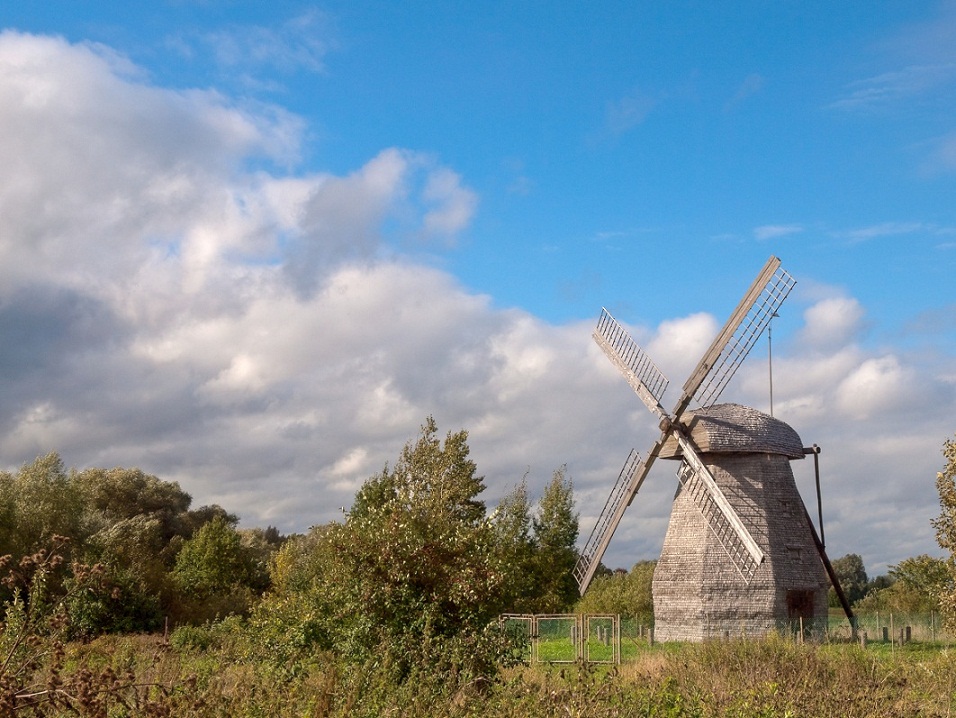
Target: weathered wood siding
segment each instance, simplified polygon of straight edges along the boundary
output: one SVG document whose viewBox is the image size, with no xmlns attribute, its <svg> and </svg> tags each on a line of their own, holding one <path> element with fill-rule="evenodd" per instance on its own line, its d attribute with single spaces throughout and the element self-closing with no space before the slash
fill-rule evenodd
<svg viewBox="0 0 956 718">
<path fill-rule="evenodd" d="M 755 410 L 737 405 L 721 405 L 695 412 L 697 419 L 692 425 L 692 436 L 717 482 L 765 554 L 765 559 L 749 583 L 738 573 L 697 508 L 682 491 L 676 496 L 661 556 L 654 575 L 655 632 L 657 639 L 698 641 L 721 636 L 760 635 L 785 627 L 793 616 L 794 601 L 803 598 L 802 611 L 808 620 L 826 617 L 828 579 L 806 520 L 805 510 L 788 461 L 803 455 L 799 438 L 789 426 Z M 736 436 L 738 443 L 726 440 Z"/>
</svg>

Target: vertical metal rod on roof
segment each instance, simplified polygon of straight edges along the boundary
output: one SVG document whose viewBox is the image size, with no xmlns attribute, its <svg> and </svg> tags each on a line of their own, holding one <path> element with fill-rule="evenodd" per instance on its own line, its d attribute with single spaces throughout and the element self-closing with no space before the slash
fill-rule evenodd
<svg viewBox="0 0 956 718">
<path fill-rule="evenodd" d="M 772 319 L 779 316 L 775 311 L 771 316 L 768 322 L 768 356 L 769 378 L 770 410 L 770 416 L 774 417 L 773 404 L 773 385 L 772 362 Z"/>
</svg>

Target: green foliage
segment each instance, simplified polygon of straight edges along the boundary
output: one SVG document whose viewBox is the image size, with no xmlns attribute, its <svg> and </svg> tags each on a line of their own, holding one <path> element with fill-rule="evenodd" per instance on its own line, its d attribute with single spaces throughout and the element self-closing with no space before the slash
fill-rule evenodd
<svg viewBox="0 0 956 718">
<path fill-rule="evenodd" d="M 949 587 L 940 595 L 940 604 L 949 625 L 956 626 L 956 442 L 947 438 L 943 446 L 943 454 L 946 463 L 942 471 L 938 472 L 936 480 L 936 487 L 939 495 L 941 514 L 931 522 L 936 531 L 937 544 L 948 553 L 946 564 L 949 574 Z"/>
<path fill-rule="evenodd" d="M 0 472 L 0 509 L 6 516 L 8 530 L 3 532 L 4 545 L 0 545 L 0 551 L 11 554 L 15 559 L 30 554 L 49 543 L 54 535 L 64 536 L 78 542 L 85 538 L 83 500 L 58 454 L 50 453 L 20 467 L 15 475 Z"/>
<path fill-rule="evenodd" d="M 90 637 L 104 633 L 126 633 L 157 630 L 163 626 L 163 612 L 159 596 L 150 592 L 149 588 L 135 570 L 121 567 L 107 567 L 97 563 L 92 572 L 78 573 L 76 566 L 65 584 L 67 595 L 65 602 L 70 619 L 70 636 Z"/>
<path fill-rule="evenodd" d="M 885 588 L 874 588 L 854 606 L 861 612 L 885 612 L 905 614 L 940 612 L 940 601 L 942 596 L 952 588 L 952 581 L 946 561 L 923 554 L 919 556 L 906 559 L 891 567 L 888 578 L 890 582 Z"/>
<path fill-rule="evenodd" d="M 652 580 L 657 561 L 641 561 L 634 565 L 629 572 L 616 572 L 598 576 L 594 579 L 583 597 L 579 600 L 574 609 L 576 613 L 603 614 L 617 614 L 624 618 L 630 618 L 651 624 L 653 616 Z"/>
<path fill-rule="evenodd" d="M 136 517 L 148 517 L 159 525 L 161 537 L 166 540 L 179 533 L 177 524 L 181 522 L 181 516 L 187 512 L 191 503 L 191 497 L 181 489 L 178 483 L 163 481 L 136 468 L 129 469 L 117 467 L 112 469 L 90 468 L 78 473 L 73 480 L 77 488 L 83 495 L 87 506 L 95 514 L 101 525 L 107 526 Z"/>
<path fill-rule="evenodd" d="M 868 582 L 867 576 L 861 555 L 856 554 L 848 554 L 832 561 L 832 565 L 847 599 L 851 605 L 863 598 L 866 593 Z M 831 586 L 828 596 L 828 602 L 831 607 L 837 607 L 841 606 L 835 591 Z"/>
<path fill-rule="evenodd" d="M 224 517 L 218 516 L 201 527 L 192 538 L 185 542 L 178 554 L 172 576 L 180 591 L 184 607 L 177 617 L 180 621 L 199 623 L 233 614 L 246 615 L 251 609 L 255 598 L 268 584 L 268 576 L 263 573 L 263 567 L 252 548 L 244 544 L 242 536 Z"/>
<path fill-rule="evenodd" d="M 538 590 L 536 558 L 537 545 L 532 534 L 531 505 L 525 479 L 502 499 L 492 516 L 492 521 L 500 564 L 505 575 L 502 598 L 502 604 L 510 613 L 535 613 L 537 608 L 536 598 Z"/>
<path fill-rule="evenodd" d="M 573 482 L 566 474 L 566 467 L 555 470 L 551 481 L 545 489 L 540 500 L 538 513 L 533 520 L 533 531 L 536 550 L 534 578 L 538 588 L 537 613 L 556 613 L 571 609 L 578 597 L 578 588 L 572 572 L 577 559 L 576 543 L 579 531 L 578 514 L 574 512 Z"/>
<path fill-rule="evenodd" d="M 504 579 L 495 542 L 495 534 L 479 496 L 485 486 L 469 456 L 466 432 L 449 433 L 441 443 L 434 420 L 428 418 L 417 441 L 406 445 L 395 467 L 369 479 L 360 490 L 345 523 L 329 525 L 303 541 L 291 542 L 277 554 L 273 575 L 275 589 L 253 619 L 267 636 L 278 634 L 310 639 L 320 646 L 329 646 L 351 663 L 386 659 L 403 676 L 426 656 L 456 671 L 480 672 L 494 665 L 484 650 L 486 628 L 501 609 Z"/>
<path fill-rule="evenodd" d="M 69 538 L 73 562 L 65 560 L 47 579 L 50 595 L 61 598 L 69 592 L 68 608 L 72 616 L 71 632 L 89 637 L 99 633 L 156 630 L 167 616 L 200 620 L 219 614 L 248 610 L 249 605 L 268 584 L 268 562 L 282 540 L 274 529 L 236 535 L 241 548 L 230 547 L 223 555 L 226 562 L 209 563 L 205 574 L 182 568 L 179 582 L 173 574 L 179 552 L 203 526 L 218 520 L 234 534 L 237 518 L 217 505 L 190 510 L 191 497 L 176 483 L 163 481 L 140 470 L 123 468 L 67 470 L 57 453 L 50 453 L 22 466 L 15 474 L 0 472 L 0 555 L 9 554 L 14 564 L 36 552 L 56 535 Z M 250 566 L 227 589 L 217 586 L 201 598 L 203 580 L 216 582 L 215 572 L 235 569 L 231 558 L 240 553 Z M 80 582 L 72 565 L 95 565 L 95 573 Z M 0 600 L 11 598 L 10 589 L 0 588 Z"/>
</svg>

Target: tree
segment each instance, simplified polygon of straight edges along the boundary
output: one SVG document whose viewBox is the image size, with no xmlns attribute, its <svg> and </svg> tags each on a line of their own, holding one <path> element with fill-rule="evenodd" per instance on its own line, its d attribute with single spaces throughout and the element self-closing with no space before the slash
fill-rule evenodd
<svg viewBox="0 0 956 718">
<path fill-rule="evenodd" d="M 91 468 L 78 473 L 74 480 L 77 487 L 83 494 L 88 507 L 100 513 L 104 521 L 112 523 L 142 515 L 148 515 L 160 521 L 165 533 L 172 534 L 175 517 L 186 512 L 191 504 L 191 496 L 180 488 L 179 483 L 163 481 L 136 468 L 115 467 L 111 469 Z"/>
<path fill-rule="evenodd" d="M 950 625 L 956 625 L 956 588 L 952 588 L 956 582 L 956 442 L 947 438 L 943 446 L 943 453 L 946 463 L 942 471 L 937 473 L 936 484 L 940 502 L 941 514 L 931 522 L 936 531 L 937 544 L 948 553 L 946 564 L 949 574 L 949 588 L 943 591 L 940 597 L 941 609 Z"/>
<path fill-rule="evenodd" d="M 861 599 L 865 594 L 868 581 L 862 558 L 859 554 L 848 554 L 832 561 L 833 568 L 848 601 L 852 604 Z M 829 590 L 829 606 L 834 607 L 840 605 L 834 589 Z"/>
<path fill-rule="evenodd" d="M 309 604 L 292 601 L 280 585 L 256 616 L 257 625 L 268 625 L 271 611 L 285 634 L 307 635 L 358 663 L 373 658 L 386 660 L 405 677 L 415 661 L 430 660 L 442 666 L 467 667 L 488 658 L 479 648 L 484 631 L 500 610 L 504 577 L 495 548 L 495 535 L 480 497 L 485 485 L 469 455 L 466 431 L 449 432 L 442 443 L 434 419 L 428 417 L 417 441 L 406 444 L 395 466 L 369 479 L 360 489 L 344 524 L 330 524 L 308 547 L 322 560 L 289 557 L 296 545 L 281 550 L 275 564 L 283 585 L 295 584 L 308 590 Z M 289 607 L 303 612 L 300 625 L 308 628 L 297 631 L 289 615 Z"/>
<path fill-rule="evenodd" d="M 90 537 L 80 551 L 86 562 L 101 569 L 96 581 L 88 581 L 72 593 L 68 606 L 75 632 L 89 637 L 100 633 L 150 631 L 161 627 L 163 618 L 163 606 L 169 602 L 171 592 L 167 569 L 159 555 L 163 545 L 160 520 L 142 514 L 123 519 L 105 527 Z M 76 580 L 73 576 L 67 587 L 72 588 Z"/>
<path fill-rule="evenodd" d="M 243 543 L 241 535 L 224 517 L 217 517 L 200 528 L 192 538 L 186 541 L 177 556 L 173 576 L 185 599 L 186 607 L 184 618 L 191 622 L 200 622 L 232 614 L 244 615 L 250 610 L 253 598 L 266 587 L 268 579 L 261 574 L 254 551 Z"/>
<path fill-rule="evenodd" d="M 537 588 L 534 572 L 537 547 L 532 532 L 531 504 L 527 489 L 526 480 L 522 479 L 521 483 L 502 499 L 492 516 L 492 521 L 500 564 L 505 575 L 502 600 L 506 611 L 516 613 L 534 613 Z"/>
<path fill-rule="evenodd" d="M 80 543 L 88 533 L 83 524 L 83 501 L 58 453 L 52 452 L 20 467 L 16 475 L 5 474 L 0 479 L 6 485 L 3 493 L 7 498 L 6 514 L 11 526 L 15 528 L 8 539 L 8 545 L 4 550 L 12 554 L 16 559 L 32 552 L 45 545 L 56 535 L 68 537 L 76 544 Z"/>
<path fill-rule="evenodd" d="M 940 599 L 953 586 L 946 561 L 925 554 L 905 559 L 890 568 L 885 587 L 873 589 L 855 605 L 862 612 L 927 613 L 940 610 Z"/>
<path fill-rule="evenodd" d="M 578 600 L 578 588 L 572 572 L 577 560 L 577 552 L 575 546 L 579 532 L 578 515 L 574 510 L 573 485 L 571 478 L 566 475 L 566 467 L 562 467 L 554 472 L 552 479 L 542 494 L 537 515 L 533 520 L 533 532 L 537 555 L 535 577 L 538 587 L 537 612 L 554 613 L 568 610 Z"/>
<path fill-rule="evenodd" d="M 595 577 L 585 594 L 575 606 L 575 613 L 601 613 L 618 614 L 623 617 L 637 619 L 650 623 L 653 618 L 653 607 L 652 584 L 656 561 L 639 561 L 629 572 L 620 571 L 610 572 Z"/>
</svg>

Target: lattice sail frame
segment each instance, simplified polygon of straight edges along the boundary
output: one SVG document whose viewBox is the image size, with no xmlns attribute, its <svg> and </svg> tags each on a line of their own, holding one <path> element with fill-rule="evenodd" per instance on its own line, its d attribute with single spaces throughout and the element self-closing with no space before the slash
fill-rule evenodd
<svg viewBox="0 0 956 718">
<path fill-rule="evenodd" d="M 573 570 L 574 576 L 580 587 L 583 583 L 589 583 L 600 559 L 593 561 L 594 556 L 602 556 L 620 519 L 630 502 L 630 499 L 636 491 L 633 485 L 634 478 L 643 462 L 638 452 L 632 449 L 624 466 L 588 539 Z"/>
<path fill-rule="evenodd" d="M 662 433 L 644 460 L 632 450 L 575 566 L 574 575 L 583 594 L 590 582 L 625 511 L 637 493 L 666 439 L 674 433 L 685 459 L 678 471 L 679 480 L 707 521 L 709 527 L 746 582 L 752 578 L 763 559 L 763 553 L 719 488 L 679 423 L 680 417 L 694 399 L 703 407 L 714 404 L 796 283 L 781 266 L 778 258 L 771 256 L 684 385 L 682 393 L 670 417 L 659 403 L 669 382 L 643 351 L 604 308 L 592 336 L 649 409 L 661 419 Z"/>
<path fill-rule="evenodd" d="M 699 406 L 708 407 L 715 404 L 738 368 L 768 325 L 797 282 L 778 264 L 764 285 L 756 299 L 748 304 L 749 308 L 729 339 L 724 340 L 722 334 L 717 337 L 705 356 L 709 356 L 718 345 L 722 347 L 710 366 L 705 377 L 699 385 L 690 392 Z M 734 313 L 740 312 L 750 296 L 746 296 Z M 693 374 L 684 388 L 685 392 L 692 387 Z"/>
</svg>

